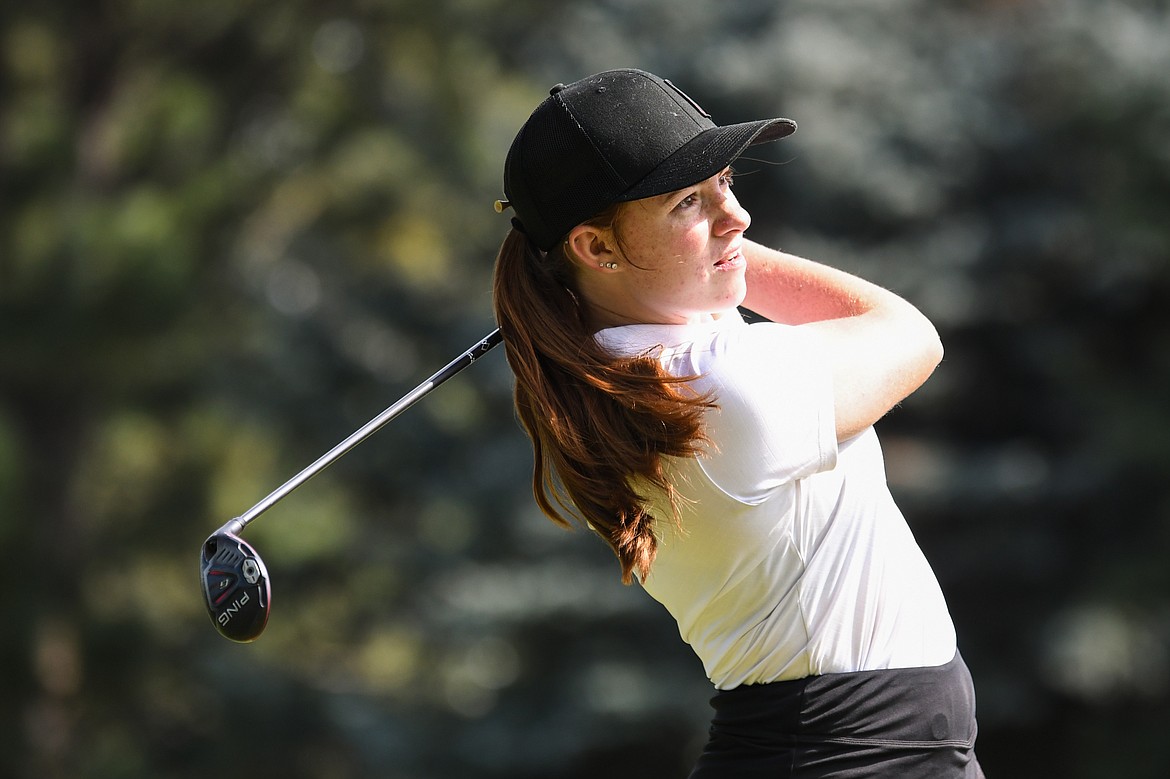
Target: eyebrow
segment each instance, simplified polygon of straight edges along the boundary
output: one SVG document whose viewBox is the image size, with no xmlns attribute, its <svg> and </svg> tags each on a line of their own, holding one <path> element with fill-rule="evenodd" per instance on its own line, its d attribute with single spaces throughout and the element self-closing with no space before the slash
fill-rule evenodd
<svg viewBox="0 0 1170 779">
<path fill-rule="evenodd" d="M 653 198 L 664 205 L 678 193 L 691 188 L 696 187 L 708 179 L 702 179 L 694 183 L 655 197 Z M 734 174 L 734 170 L 733 166 L 729 164 L 712 176 L 707 178 L 711 178 L 715 176 L 720 176 L 730 172 Z"/>
</svg>

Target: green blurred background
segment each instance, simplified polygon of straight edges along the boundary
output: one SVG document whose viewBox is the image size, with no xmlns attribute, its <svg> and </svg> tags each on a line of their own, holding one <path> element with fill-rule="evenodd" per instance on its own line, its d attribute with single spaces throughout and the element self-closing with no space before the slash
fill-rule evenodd
<svg viewBox="0 0 1170 779">
<path fill-rule="evenodd" d="M 491 210 L 510 137 L 551 85 L 614 66 L 641 66 L 675 80 L 723 123 L 776 115 L 795 117 L 801 132 L 740 162 L 737 193 L 754 215 L 753 238 L 857 272 L 907 295 L 938 323 L 948 356 L 930 383 L 881 424 L 893 486 L 948 595 L 979 693 L 981 757 L 989 777 L 1164 777 L 1170 774 L 1170 444 L 1170 14 L 1161 0 L 989 0 L 787 1 L 289 0 L 66 0 L 3 4 L 0 48 L 0 777 L 163 777 L 682 778 L 706 735 L 708 682 L 668 616 L 635 587 L 623 588 L 608 550 L 585 534 L 560 532 L 536 514 L 528 490 L 529 447 L 510 412 L 510 376 L 500 351 L 476 364 L 248 528 L 274 579 L 274 616 L 263 638 L 243 647 L 218 637 L 200 605 L 196 560 L 203 540 L 491 329 L 490 269 L 508 221 Z"/>
</svg>

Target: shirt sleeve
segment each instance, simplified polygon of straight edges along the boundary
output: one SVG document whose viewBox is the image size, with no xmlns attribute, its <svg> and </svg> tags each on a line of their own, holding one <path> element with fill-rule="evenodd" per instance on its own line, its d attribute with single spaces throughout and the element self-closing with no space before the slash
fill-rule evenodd
<svg viewBox="0 0 1170 779">
<path fill-rule="evenodd" d="M 699 361 L 696 389 L 712 392 L 718 408 L 707 413 L 707 433 L 713 445 L 698 463 L 710 480 L 731 498 L 747 504 L 760 504 L 775 490 L 795 480 L 836 467 L 837 447 L 830 368 L 820 357 L 816 336 L 800 328 L 768 322 L 720 329 Z"/>
</svg>

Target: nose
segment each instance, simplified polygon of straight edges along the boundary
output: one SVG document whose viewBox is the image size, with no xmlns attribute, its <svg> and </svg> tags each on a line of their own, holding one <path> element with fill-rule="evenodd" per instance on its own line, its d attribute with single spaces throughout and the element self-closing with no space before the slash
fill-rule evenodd
<svg viewBox="0 0 1170 779">
<path fill-rule="evenodd" d="M 717 235 L 722 235 L 736 231 L 743 232 L 750 226 L 751 220 L 750 214 L 739 204 L 737 199 L 729 189 L 724 195 L 719 207 L 719 213 L 715 220 L 714 230 Z"/>
</svg>

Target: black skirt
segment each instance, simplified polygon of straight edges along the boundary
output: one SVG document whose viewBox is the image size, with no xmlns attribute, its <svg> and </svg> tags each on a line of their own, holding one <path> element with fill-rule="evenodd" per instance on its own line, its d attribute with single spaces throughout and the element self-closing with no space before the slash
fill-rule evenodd
<svg viewBox="0 0 1170 779">
<path fill-rule="evenodd" d="M 870 779 L 883 776 L 904 779 L 981 779 L 983 775 L 974 754 L 976 731 L 974 687 L 968 670 L 958 653 L 952 661 L 942 666 L 831 674 L 720 691 L 710 701 L 715 711 L 708 743 L 689 779 Z"/>
</svg>

